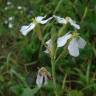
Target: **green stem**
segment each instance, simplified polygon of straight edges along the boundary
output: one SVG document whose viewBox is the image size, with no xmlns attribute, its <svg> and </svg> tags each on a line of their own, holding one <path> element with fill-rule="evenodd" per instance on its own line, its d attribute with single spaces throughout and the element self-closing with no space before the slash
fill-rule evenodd
<svg viewBox="0 0 96 96">
<path fill-rule="evenodd" d="M 58 36 L 64 35 L 65 31 L 64 33 L 65 28 L 66 30 L 67 24 L 64 24 L 61 28 L 58 33 Z"/>
<path fill-rule="evenodd" d="M 56 77 L 55 70 L 55 62 L 52 58 L 51 62 L 52 68 L 52 72 L 53 84 L 54 92 L 56 96 L 58 96 L 56 84 L 56 79 L 55 75 Z"/>
<path fill-rule="evenodd" d="M 65 52 L 63 51 L 57 58 L 55 61 L 55 65 L 60 59 L 61 57 L 62 59 L 62 57 Z M 65 54 L 65 56 L 66 56 L 66 55 Z"/>
<path fill-rule="evenodd" d="M 67 46 L 65 46 L 64 51 L 56 58 L 55 63 L 56 64 L 62 57 L 63 55 L 64 59 L 68 54 L 67 49 L 66 50 Z"/>
</svg>

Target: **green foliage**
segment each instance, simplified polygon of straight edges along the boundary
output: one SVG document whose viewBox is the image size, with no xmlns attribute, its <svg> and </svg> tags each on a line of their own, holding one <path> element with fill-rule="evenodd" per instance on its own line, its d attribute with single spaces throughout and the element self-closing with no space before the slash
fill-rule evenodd
<svg viewBox="0 0 96 96">
<path fill-rule="evenodd" d="M 53 86 L 51 80 L 49 81 L 47 85 L 40 89 L 36 87 L 34 88 L 35 83 L 36 79 L 36 74 L 40 66 L 47 66 L 47 68 L 50 72 L 51 74 L 51 67 L 50 69 L 51 64 L 49 55 L 44 54 L 45 47 L 42 42 L 38 41 L 40 40 L 42 36 L 41 37 L 39 32 L 39 39 L 35 32 L 31 32 L 26 36 L 24 37 L 19 31 L 21 26 L 25 24 L 29 24 L 32 20 L 33 17 L 43 15 L 41 16 L 47 15 L 48 18 L 54 14 L 58 15 L 62 17 L 69 16 L 73 19 L 80 23 L 81 28 L 79 32 L 80 33 L 82 37 L 84 37 L 87 42 L 86 48 L 85 49 L 80 51 L 80 56 L 77 58 L 72 57 L 67 54 L 64 53 L 60 60 L 57 62 L 56 67 L 56 77 L 58 94 L 61 96 L 95 96 L 96 94 L 96 0 L 22 0 L 11 0 L 9 1 L 13 4 L 9 5 L 6 4 L 9 0 L 0 0 L 0 96 L 54 96 Z M 44 36 L 44 41 L 48 40 L 51 36 L 48 34 L 51 33 L 53 41 L 55 42 L 56 41 L 57 33 L 58 28 L 59 30 L 59 25 L 58 27 L 54 26 L 59 24 L 54 24 L 54 22 L 50 23 L 48 23 L 42 30 Z M 27 81 L 28 77 L 34 79 L 29 85 Z M 12 21 L 8 21 L 9 16 L 10 17 L 14 17 Z M 12 28 L 8 27 L 10 22 L 13 26 Z M 64 49 L 62 48 L 57 51 L 59 51 L 57 55 Z M 22 9 L 18 9 L 18 5 L 22 7 Z M 65 32 L 58 34 L 60 35 L 65 34 Z M 69 28 L 67 26 L 66 31 L 67 32 Z M 50 30 L 51 26 L 52 24 L 52 30 Z M 47 34 L 46 36 L 44 35 Z M 35 78 L 34 76 L 35 73 Z"/>
<path fill-rule="evenodd" d="M 37 92 L 39 88 L 29 89 L 31 88 L 25 88 L 23 91 L 23 92 L 21 96 L 35 96 L 35 95 Z"/>
</svg>

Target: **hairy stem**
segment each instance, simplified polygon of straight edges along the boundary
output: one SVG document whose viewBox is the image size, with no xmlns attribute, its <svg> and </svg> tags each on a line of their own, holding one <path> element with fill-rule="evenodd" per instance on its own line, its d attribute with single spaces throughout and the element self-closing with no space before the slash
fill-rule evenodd
<svg viewBox="0 0 96 96">
<path fill-rule="evenodd" d="M 55 75 L 56 77 L 55 70 L 55 61 L 52 59 L 51 59 L 52 71 L 53 84 L 53 85 L 55 96 L 58 96 L 56 84 L 56 79 Z"/>
</svg>

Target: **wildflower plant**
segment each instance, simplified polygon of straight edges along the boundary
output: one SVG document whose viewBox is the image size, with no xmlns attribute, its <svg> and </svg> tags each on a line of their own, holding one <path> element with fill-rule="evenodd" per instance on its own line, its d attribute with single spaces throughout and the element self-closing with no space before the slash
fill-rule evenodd
<svg viewBox="0 0 96 96">
<path fill-rule="evenodd" d="M 80 33 L 78 33 L 78 30 L 80 30 L 80 26 L 77 22 L 72 19 L 70 18 L 72 17 L 65 17 L 65 18 L 54 15 L 52 16 L 48 18 L 46 16 L 42 17 L 44 16 L 38 16 L 34 18 L 36 19 L 32 19 L 33 21 L 28 25 L 23 25 L 20 30 L 20 31 L 22 34 L 22 35 L 26 36 L 30 31 L 35 30 L 37 36 L 43 45 L 46 49 L 45 50 L 41 50 L 43 51 L 49 56 L 51 61 L 50 60 L 51 64 L 51 72 L 48 72 L 46 68 L 42 67 L 41 70 L 40 68 L 37 74 L 36 83 L 39 88 L 40 88 L 44 85 L 48 84 L 49 78 L 48 80 L 48 75 L 50 78 L 52 74 L 53 87 L 55 96 L 59 96 L 58 89 L 56 76 L 56 72 L 55 68 L 58 60 L 60 60 L 63 55 L 64 52 L 64 55 L 68 54 L 69 52 L 70 56 L 74 57 L 78 57 L 80 52 L 79 51 L 79 50 L 84 48 L 86 44 L 86 42 L 80 35 Z M 57 32 L 53 32 L 53 26 L 51 26 L 50 28 L 51 31 L 49 32 L 50 34 L 51 35 L 46 38 L 47 40 L 44 39 L 45 35 L 44 37 L 43 27 L 41 31 L 42 24 L 49 24 L 51 25 L 51 23 L 54 25 L 56 22 L 58 27 L 59 24 L 60 28 L 61 29 L 55 30 Z M 67 33 L 66 30 L 66 26 L 71 26 L 73 27 L 72 30 L 67 30 Z M 58 54 L 58 52 L 61 47 L 64 47 L 62 51 Z M 40 39 L 40 34 L 42 37 L 42 39 Z M 45 28 L 47 27 L 42 26 Z M 40 25 L 39 26 L 39 27 L 36 26 Z M 39 32 L 39 36 L 38 34 Z"/>
</svg>

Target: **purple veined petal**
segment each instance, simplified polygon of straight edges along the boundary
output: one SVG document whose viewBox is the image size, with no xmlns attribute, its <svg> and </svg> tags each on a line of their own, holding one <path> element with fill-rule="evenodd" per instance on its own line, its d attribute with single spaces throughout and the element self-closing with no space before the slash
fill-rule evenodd
<svg viewBox="0 0 96 96">
<path fill-rule="evenodd" d="M 68 39 L 70 39 L 72 37 L 72 33 L 71 35 L 69 31 L 68 33 L 63 36 L 58 38 L 57 41 L 57 47 L 62 47 L 67 43 Z"/>
<path fill-rule="evenodd" d="M 69 53 L 70 55 L 75 57 L 79 56 L 79 52 L 78 43 L 76 38 L 75 38 L 71 40 L 68 46 Z"/>
<path fill-rule="evenodd" d="M 37 76 L 36 81 L 37 86 L 40 87 L 43 85 L 43 78 L 44 78 L 42 74 L 41 76 L 38 72 Z"/>
<path fill-rule="evenodd" d="M 80 25 L 76 24 L 76 22 L 69 17 L 67 17 L 68 22 L 75 28 L 78 29 L 80 29 Z"/>
<path fill-rule="evenodd" d="M 40 22 L 41 24 L 45 24 L 50 21 L 53 17 L 51 17 L 45 20 L 41 20 Z"/>
<path fill-rule="evenodd" d="M 84 48 L 86 44 L 86 42 L 83 38 L 79 37 L 78 42 L 78 47 L 80 48 Z"/>
<path fill-rule="evenodd" d="M 53 15 L 53 16 L 56 20 L 58 23 L 63 24 L 67 24 L 67 20 L 58 16 Z"/>
<path fill-rule="evenodd" d="M 47 17 L 45 16 L 38 16 L 36 17 L 35 18 L 36 22 L 39 23 L 45 18 Z"/>
<path fill-rule="evenodd" d="M 44 84 L 45 86 L 48 82 L 48 79 L 46 75 L 44 78 Z"/>
<path fill-rule="evenodd" d="M 20 31 L 22 34 L 22 35 L 26 36 L 29 32 L 35 28 L 36 24 L 32 23 L 28 24 L 30 25 L 25 25 L 21 27 Z"/>
</svg>

